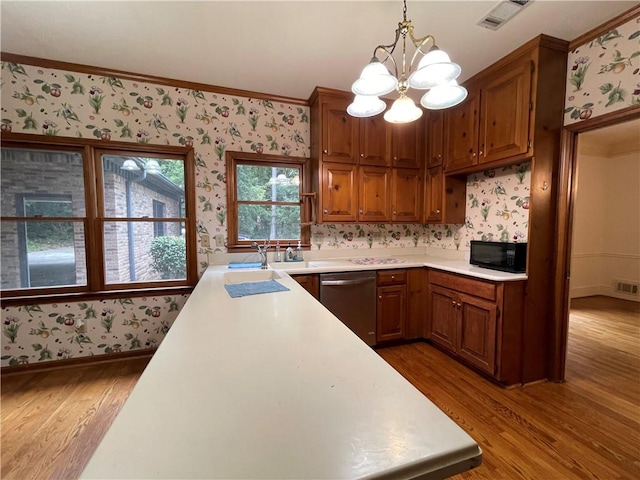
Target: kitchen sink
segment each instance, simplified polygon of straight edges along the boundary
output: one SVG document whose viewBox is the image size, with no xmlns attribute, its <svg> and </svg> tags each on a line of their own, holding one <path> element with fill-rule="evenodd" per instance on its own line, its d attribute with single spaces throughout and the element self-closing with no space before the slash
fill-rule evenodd
<svg viewBox="0 0 640 480">
<path fill-rule="evenodd" d="M 224 273 L 224 284 L 236 284 L 250 282 L 266 281 L 281 278 L 281 275 L 277 272 L 271 269 L 264 270 L 236 271 Z"/>
</svg>

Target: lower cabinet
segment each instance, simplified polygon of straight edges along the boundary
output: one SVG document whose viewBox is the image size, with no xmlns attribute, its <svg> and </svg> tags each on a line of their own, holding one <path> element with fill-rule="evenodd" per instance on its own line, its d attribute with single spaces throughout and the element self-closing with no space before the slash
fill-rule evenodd
<svg viewBox="0 0 640 480">
<path fill-rule="evenodd" d="M 376 342 L 379 343 L 397 340 L 401 340 L 405 338 L 407 304 L 406 279 L 406 270 L 382 270 L 377 272 L 377 298 L 376 321 Z"/>
<path fill-rule="evenodd" d="M 290 275 L 295 280 L 312 295 L 317 299 L 319 299 L 319 279 L 317 274 L 301 274 L 297 275 Z"/>
<path fill-rule="evenodd" d="M 503 282 L 490 282 L 434 270 L 429 271 L 429 314 L 427 319 L 425 336 L 432 342 L 468 364 L 492 376 L 503 384 L 509 385 L 521 383 L 523 306 L 525 281 Z"/>
</svg>

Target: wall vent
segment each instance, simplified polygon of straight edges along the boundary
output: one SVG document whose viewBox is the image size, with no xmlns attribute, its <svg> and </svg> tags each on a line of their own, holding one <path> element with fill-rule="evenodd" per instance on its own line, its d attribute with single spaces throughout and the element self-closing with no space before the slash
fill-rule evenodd
<svg viewBox="0 0 640 480">
<path fill-rule="evenodd" d="M 497 5 L 476 24 L 480 26 L 492 30 L 496 30 L 506 23 L 510 19 L 525 8 L 529 4 L 534 0 L 504 0 Z"/>
<path fill-rule="evenodd" d="M 633 283 L 626 281 L 620 280 L 616 280 L 615 283 L 616 286 L 615 291 L 619 293 L 623 293 L 625 294 L 638 296 L 638 288 L 639 288 L 638 284 Z"/>
</svg>

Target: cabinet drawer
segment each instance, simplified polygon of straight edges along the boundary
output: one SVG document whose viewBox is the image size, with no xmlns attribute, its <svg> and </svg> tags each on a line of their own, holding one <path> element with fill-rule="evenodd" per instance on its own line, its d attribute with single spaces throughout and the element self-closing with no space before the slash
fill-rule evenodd
<svg viewBox="0 0 640 480">
<path fill-rule="evenodd" d="M 385 270 L 377 272 L 377 285 L 385 285 L 406 284 L 406 270 L 402 270 Z"/>
<path fill-rule="evenodd" d="M 478 297 L 490 300 L 496 300 L 496 284 L 442 272 L 437 270 L 430 270 L 429 275 L 429 283 L 438 285 L 449 288 L 458 292 L 465 293 Z"/>
</svg>

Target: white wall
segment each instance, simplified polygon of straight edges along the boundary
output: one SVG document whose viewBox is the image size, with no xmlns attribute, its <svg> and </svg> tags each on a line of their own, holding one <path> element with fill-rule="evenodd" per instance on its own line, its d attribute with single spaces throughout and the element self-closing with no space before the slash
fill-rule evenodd
<svg viewBox="0 0 640 480">
<path fill-rule="evenodd" d="M 619 279 L 640 285 L 640 149 L 618 151 L 580 142 L 577 165 L 577 190 L 574 206 L 573 237 L 571 268 L 570 293 L 571 298 L 594 295 L 606 295 L 640 302 L 640 297 L 614 292 L 615 281 Z"/>
</svg>

